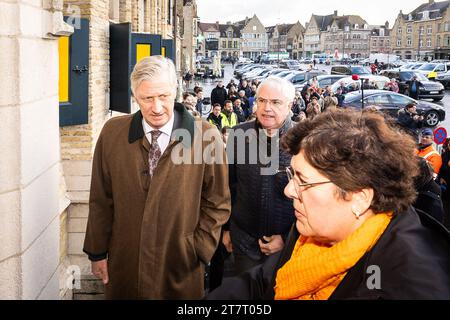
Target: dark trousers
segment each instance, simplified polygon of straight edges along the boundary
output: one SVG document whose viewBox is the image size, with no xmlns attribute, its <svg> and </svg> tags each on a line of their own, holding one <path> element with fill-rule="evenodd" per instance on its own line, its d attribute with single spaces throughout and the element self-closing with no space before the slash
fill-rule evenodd
<svg viewBox="0 0 450 320">
<path fill-rule="evenodd" d="M 234 268 L 235 276 L 236 276 L 246 271 L 251 269 L 256 266 L 261 264 L 266 260 L 265 256 L 258 260 L 255 260 L 251 258 L 247 255 L 234 247 L 233 249 L 234 261 Z"/>
</svg>

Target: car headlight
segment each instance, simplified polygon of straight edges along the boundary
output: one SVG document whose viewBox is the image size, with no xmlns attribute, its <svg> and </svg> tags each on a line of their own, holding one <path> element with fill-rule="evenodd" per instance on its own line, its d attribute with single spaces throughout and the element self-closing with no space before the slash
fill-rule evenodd
<svg viewBox="0 0 450 320">
<path fill-rule="evenodd" d="M 441 84 L 439 84 L 439 90 L 444 90 L 445 89 L 443 85 Z"/>
</svg>

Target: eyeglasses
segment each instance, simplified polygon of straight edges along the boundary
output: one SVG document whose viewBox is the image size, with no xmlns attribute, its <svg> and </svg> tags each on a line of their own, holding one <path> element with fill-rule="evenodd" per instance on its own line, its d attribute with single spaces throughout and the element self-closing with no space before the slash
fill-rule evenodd
<svg viewBox="0 0 450 320">
<path fill-rule="evenodd" d="M 269 99 L 262 98 L 258 97 L 256 100 L 256 102 L 258 105 L 262 105 L 268 103 L 274 107 L 274 108 L 279 109 L 283 106 L 284 102 L 282 100 L 274 99 L 273 100 Z"/>
<path fill-rule="evenodd" d="M 294 177 L 295 177 L 295 173 L 292 167 L 290 167 L 290 166 L 286 168 L 286 174 L 288 178 L 289 182 L 293 181 L 295 190 L 299 198 L 300 196 L 302 191 L 303 191 L 309 188 L 320 185 L 330 183 L 332 183 L 332 181 L 327 181 L 311 183 L 301 183 L 303 184 L 298 183 Z M 304 188 L 303 189 L 303 190 L 300 189 Z"/>
</svg>

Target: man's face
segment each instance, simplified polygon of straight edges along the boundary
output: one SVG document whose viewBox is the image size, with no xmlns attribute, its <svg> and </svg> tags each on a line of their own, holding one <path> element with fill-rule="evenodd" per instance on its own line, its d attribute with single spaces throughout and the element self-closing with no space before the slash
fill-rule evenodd
<svg viewBox="0 0 450 320">
<path fill-rule="evenodd" d="M 256 114 L 257 118 L 261 125 L 265 129 L 279 129 L 284 123 L 290 111 L 292 101 L 288 101 L 288 100 L 282 93 L 280 89 L 275 87 L 271 87 L 268 85 L 261 84 L 263 85 L 260 89 L 259 94 L 256 100 L 257 106 Z"/>
<path fill-rule="evenodd" d="M 237 99 L 236 101 L 235 99 L 234 105 L 237 109 L 238 108 L 241 106 L 241 100 Z"/>
<path fill-rule="evenodd" d="M 217 85 L 220 89 L 221 88 L 223 87 L 223 82 L 219 81 Z"/>
<path fill-rule="evenodd" d="M 195 107 L 196 103 L 196 98 L 191 95 L 188 95 L 184 101 L 183 103 L 188 106 Z"/>
<path fill-rule="evenodd" d="M 224 107 L 225 110 L 232 112 L 233 110 L 233 108 L 232 103 L 226 103 Z"/>
<path fill-rule="evenodd" d="M 219 116 L 221 112 L 221 108 L 220 106 L 216 106 L 215 108 L 214 106 L 213 113 L 217 118 Z"/>
<path fill-rule="evenodd" d="M 150 80 L 143 80 L 135 90 L 135 96 L 136 100 L 139 105 L 142 114 L 147 123 L 157 130 L 162 127 L 172 118 L 175 99 L 174 90 L 169 78 L 166 74 L 162 74 Z"/>
<path fill-rule="evenodd" d="M 422 136 L 421 139 L 420 144 L 423 145 L 429 145 L 433 143 L 433 139 L 434 140 L 432 135 L 424 135 L 426 136 Z"/>
</svg>

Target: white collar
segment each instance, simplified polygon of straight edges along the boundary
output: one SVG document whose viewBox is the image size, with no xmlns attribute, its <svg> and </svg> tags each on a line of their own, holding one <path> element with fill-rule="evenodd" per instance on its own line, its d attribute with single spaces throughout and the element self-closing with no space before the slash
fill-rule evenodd
<svg viewBox="0 0 450 320">
<path fill-rule="evenodd" d="M 142 119 L 143 127 L 145 134 L 149 134 L 151 131 L 158 130 L 170 137 L 172 133 L 173 129 L 174 121 L 174 113 L 172 113 L 172 115 L 168 122 L 162 127 L 160 129 L 156 129 L 149 125 L 145 119 L 145 118 Z"/>
</svg>

